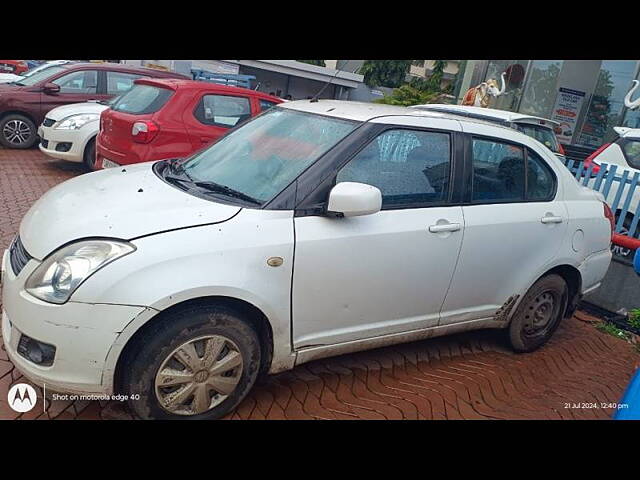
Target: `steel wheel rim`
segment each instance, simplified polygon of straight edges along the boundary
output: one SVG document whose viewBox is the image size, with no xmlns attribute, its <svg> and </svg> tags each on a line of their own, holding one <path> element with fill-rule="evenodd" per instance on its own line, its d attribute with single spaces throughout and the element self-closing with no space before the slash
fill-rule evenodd
<svg viewBox="0 0 640 480">
<path fill-rule="evenodd" d="M 21 144 L 26 142 L 32 134 L 31 129 L 28 124 L 20 120 L 10 120 L 4 125 L 3 130 L 3 134 L 5 138 L 9 143 L 16 144 Z"/>
<path fill-rule="evenodd" d="M 155 377 L 155 389 L 156 397 L 161 407 L 168 412 L 179 415 L 196 415 L 204 413 L 216 407 L 231 395 L 239 383 L 243 368 L 243 360 L 238 346 L 230 339 L 222 335 L 208 335 L 192 339 L 184 343 L 171 352 L 162 363 Z"/>
<path fill-rule="evenodd" d="M 552 323 L 556 316 L 556 312 L 558 304 L 557 296 L 552 291 L 548 290 L 539 294 L 529 305 L 525 313 L 525 322 L 523 328 L 523 332 L 525 336 L 530 337 L 538 336 L 545 333 Z"/>
</svg>

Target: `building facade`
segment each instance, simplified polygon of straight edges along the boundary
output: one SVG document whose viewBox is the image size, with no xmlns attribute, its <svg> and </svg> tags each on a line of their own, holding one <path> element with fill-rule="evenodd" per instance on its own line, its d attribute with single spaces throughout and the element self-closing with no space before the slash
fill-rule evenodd
<svg viewBox="0 0 640 480">
<path fill-rule="evenodd" d="M 616 137 L 613 127 L 620 126 L 640 128 L 640 110 L 630 111 L 624 105 L 624 98 L 632 85 L 632 79 L 640 79 L 640 61 L 636 60 L 468 60 L 460 62 L 455 82 L 454 94 L 459 104 L 467 89 L 490 79 L 495 79 L 500 83 L 501 74 L 505 73 L 506 85 L 505 94 L 491 100 L 490 107 L 540 116 L 558 121 L 562 126 L 560 137 L 561 143 L 594 149 Z"/>
</svg>

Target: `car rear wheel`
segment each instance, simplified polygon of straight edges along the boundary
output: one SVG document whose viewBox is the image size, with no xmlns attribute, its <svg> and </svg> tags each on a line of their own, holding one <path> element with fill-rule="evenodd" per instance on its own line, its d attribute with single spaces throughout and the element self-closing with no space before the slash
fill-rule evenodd
<svg viewBox="0 0 640 480">
<path fill-rule="evenodd" d="M 24 149 L 30 148 L 37 142 L 37 133 L 35 124 L 28 117 L 17 114 L 9 114 L 0 119 L 0 143 L 5 147 L 9 148 Z"/>
<path fill-rule="evenodd" d="M 259 371 L 261 350 L 257 334 L 239 314 L 227 307 L 193 307 L 174 312 L 145 332 L 134 350 L 136 355 L 124 366 L 123 391 L 128 395 L 129 406 L 138 417 L 145 419 L 217 419 L 227 414 L 240 403 L 254 384 Z"/>
<path fill-rule="evenodd" d="M 508 331 L 510 342 L 514 350 L 518 352 L 530 352 L 544 345 L 552 336 L 564 316 L 568 302 L 568 289 L 565 280 L 558 275 L 550 274 L 538 280 L 525 295 L 512 318 Z"/>
<path fill-rule="evenodd" d="M 96 171 L 96 149 L 95 138 L 91 139 L 85 147 L 83 158 L 84 163 L 86 167 L 89 171 Z"/>
</svg>

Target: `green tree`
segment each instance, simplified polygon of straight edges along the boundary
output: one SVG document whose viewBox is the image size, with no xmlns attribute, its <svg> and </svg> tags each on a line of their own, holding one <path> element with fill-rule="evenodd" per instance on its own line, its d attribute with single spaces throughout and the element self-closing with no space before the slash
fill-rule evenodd
<svg viewBox="0 0 640 480">
<path fill-rule="evenodd" d="M 295 60 L 302 63 L 304 63 L 318 66 L 325 67 L 326 67 L 325 61 L 323 60 Z"/>
<path fill-rule="evenodd" d="M 428 80 L 429 85 L 432 90 L 440 90 L 442 82 L 444 71 L 447 65 L 447 60 L 434 60 L 434 64 L 431 75 Z"/>
<path fill-rule="evenodd" d="M 437 103 L 441 102 L 443 93 L 436 91 L 422 90 L 410 84 L 405 84 L 394 90 L 390 95 L 386 95 L 381 99 L 375 100 L 375 103 L 379 103 L 402 106 L 409 106 L 430 103 Z"/>
<path fill-rule="evenodd" d="M 403 84 L 413 60 L 365 60 L 358 73 L 364 75 L 364 82 L 370 87 L 375 87 L 379 86 L 392 88 L 396 88 Z"/>
</svg>

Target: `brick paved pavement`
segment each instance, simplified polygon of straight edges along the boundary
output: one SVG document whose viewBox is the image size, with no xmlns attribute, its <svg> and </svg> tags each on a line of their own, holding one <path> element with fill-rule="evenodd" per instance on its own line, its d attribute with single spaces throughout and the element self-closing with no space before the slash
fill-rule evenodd
<svg viewBox="0 0 640 480">
<path fill-rule="evenodd" d="M 573 317 L 563 323 L 550 343 L 539 351 L 525 355 L 515 355 L 505 347 L 499 334 L 493 331 L 472 332 L 316 361 L 262 381 L 228 418 L 239 419 L 588 419 L 610 418 L 613 409 L 591 409 L 565 408 L 565 404 L 612 402 L 618 401 L 640 357 L 628 343 L 599 332 L 592 326 Z M 37 150 L 13 151 L 0 149 L 0 248 L 6 248 L 17 229 L 20 220 L 29 207 L 43 192 L 60 182 L 82 172 L 81 167 L 48 159 Z M 46 415 L 39 407 L 22 416 L 9 408 L 5 397 L 11 385 L 24 379 L 9 361 L 2 347 L 0 351 L 0 419 L 124 419 L 132 417 L 120 402 L 79 402 L 49 401 Z"/>
</svg>

